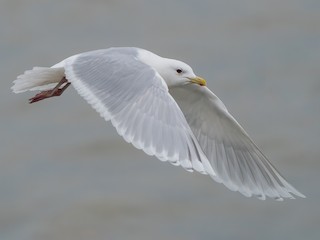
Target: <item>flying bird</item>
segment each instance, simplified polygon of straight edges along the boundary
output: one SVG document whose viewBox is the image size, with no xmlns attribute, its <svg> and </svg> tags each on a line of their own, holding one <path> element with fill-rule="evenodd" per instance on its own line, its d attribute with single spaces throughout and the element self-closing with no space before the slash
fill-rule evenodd
<svg viewBox="0 0 320 240">
<path fill-rule="evenodd" d="M 143 150 L 146 154 L 155 156 L 162 161 L 167 161 L 174 165 L 180 165 L 189 172 L 196 171 L 211 177 L 217 182 L 222 183 L 232 191 L 237 191 L 248 197 L 254 196 L 263 200 L 269 197 L 278 200 L 297 197 L 306 197 L 290 185 L 259 149 L 240 125 L 229 112 L 221 100 L 211 91 L 206 86 L 206 81 L 202 78 L 195 75 L 191 67 L 182 61 L 161 57 L 149 51 L 143 49 L 130 47 L 120 47 L 97 50 L 78 54 L 65 59 L 51 67 L 36 67 L 17 77 L 12 88 L 14 93 L 29 91 L 41 91 L 28 101 L 32 103 L 55 96 L 59 96 L 71 85 L 106 121 L 110 121 L 117 131 L 126 141 Z"/>
</svg>

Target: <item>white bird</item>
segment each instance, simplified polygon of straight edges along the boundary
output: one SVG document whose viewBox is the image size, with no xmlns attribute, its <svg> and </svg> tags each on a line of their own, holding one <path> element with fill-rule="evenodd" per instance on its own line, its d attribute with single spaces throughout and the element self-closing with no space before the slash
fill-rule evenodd
<svg viewBox="0 0 320 240">
<path fill-rule="evenodd" d="M 133 144 L 136 148 L 141 149 L 147 154 L 155 156 L 162 161 L 168 161 L 174 165 L 180 165 L 188 171 L 195 170 L 203 174 L 208 174 L 216 181 L 223 184 L 233 191 L 238 191 L 248 197 L 255 196 L 262 200 L 268 197 L 280 200 L 284 198 L 305 197 L 286 181 L 258 148 L 239 124 L 228 111 L 220 99 L 206 87 L 206 81 L 202 78 L 196 76 L 190 66 L 180 61 L 161 57 L 144 49 L 128 47 L 129 48 L 111 48 L 81 53 L 67 58 L 51 67 L 35 67 L 21 75 L 15 80 L 12 88 L 13 92 L 18 93 L 26 91 L 41 90 L 39 94 L 30 99 L 30 103 L 36 102 L 49 97 L 58 96 L 71 84 L 77 91 L 106 121 L 110 121 L 120 135 L 128 142 Z"/>
</svg>

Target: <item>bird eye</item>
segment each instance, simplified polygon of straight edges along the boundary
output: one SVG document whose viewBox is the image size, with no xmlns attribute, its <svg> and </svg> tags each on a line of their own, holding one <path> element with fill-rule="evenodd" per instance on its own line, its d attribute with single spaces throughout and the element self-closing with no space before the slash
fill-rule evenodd
<svg viewBox="0 0 320 240">
<path fill-rule="evenodd" d="M 182 74 L 182 69 L 177 69 L 176 72 L 180 74 L 181 72 Z"/>
</svg>

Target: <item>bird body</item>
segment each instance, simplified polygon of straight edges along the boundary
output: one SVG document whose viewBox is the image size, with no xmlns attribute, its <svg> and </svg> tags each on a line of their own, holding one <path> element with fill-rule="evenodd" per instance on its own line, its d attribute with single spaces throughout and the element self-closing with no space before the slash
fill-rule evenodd
<svg viewBox="0 0 320 240">
<path fill-rule="evenodd" d="M 36 67 L 32 70 L 26 72 L 15 80 L 12 89 L 15 93 L 37 90 L 43 91 L 32 98 L 31 103 L 53 96 L 59 96 L 71 84 L 77 91 L 106 121 L 110 121 L 117 131 L 125 140 L 146 153 L 154 156 L 163 161 L 167 161 L 175 165 L 180 165 L 188 171 L 195 171 L 209 175 L 218 182 L 222 183 L 233 191 L 238 191 L 247 197 L 254 196 L 263 199 L 270 197 L 280 201 L 284 198 L 305 197 L 288 183 L 262 153 L 216 95 L 207 88 L 205 80 L 195 75 L 191 67 L 185 63 L 177 60 L 164 58 L 144 49 L 127 47 L 128 48 L 111 48 L 82 53 L 70 57 L 48 68 Z"/>
</svg>

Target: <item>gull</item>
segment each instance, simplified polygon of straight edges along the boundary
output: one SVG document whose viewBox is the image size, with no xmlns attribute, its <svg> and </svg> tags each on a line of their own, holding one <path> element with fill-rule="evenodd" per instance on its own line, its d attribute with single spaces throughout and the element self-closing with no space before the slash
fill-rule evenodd
<svg viewBox="0 0 320 240">
<path fill-rule="evenodd" d="M 162 161 L 167 161 L 174 165 L 179 165 L 188 171 L 195 171 L 209 176 L 219 183 L 223 183 L 226 187 L 233 191 L 237 191 L 248 197 L 254 196 L 262 200 L 268 197 L 281 201 L 285 198 L 294 199 L 294 195 L 302 198 L 306 197 L 288 183 L 270 162 L 230 113 L 220 99 L 206 87 L 206 81 L 202 78 L 195 75 L 191 67 L 182 61 L 161 57 L 149 51 L 140 48 L 128 47 L 117 47 L 86 52 L 71 56 L 50 67 L 36 67 L 17 77 L 12 88 L 14 93 L 29 91 L 41 91 L 28 101 L 34 103 L 44 99 L 59 96 L 71 85 L 106 121 L 110 121 L 117 131 L 128 143 L 132 143 L 137 148 L 143 150 L 146 154 L 155 156 Z"/>
</svg>

